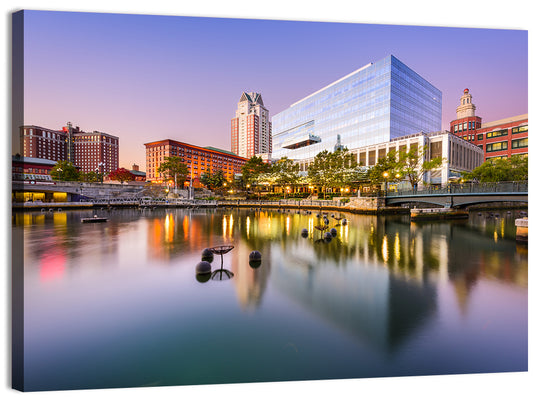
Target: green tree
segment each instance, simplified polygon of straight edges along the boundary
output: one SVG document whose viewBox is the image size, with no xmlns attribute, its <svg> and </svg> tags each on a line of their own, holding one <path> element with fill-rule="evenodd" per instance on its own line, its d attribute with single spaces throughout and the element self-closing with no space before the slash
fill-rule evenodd
<svg viewBox="0 0 533 399">
<path fill-rule="evenodd" d="M 332 169 L 331 173 L 333 181 L 331 186 L 339 188 L 348 186 L 352 186 L 357 182 L 361 181 L 363 176 L 363 172 L 357 163 L 355 154 L 349 152 L 347 148 L 343 147 L 337 149 L 329 155 L 331 160 L 328 166 Z"/>
<path fill-rule="evenodd" d="M 436 157 L 430 160 L 424 161 L 424 156 L 427 152 L 428 148 L 426 145 L 422 147 L 413 147 L 408 150 L 410 151 L 400 151 L 398 159 L 398 168 L 397 170 L 400 176 L 399 179 L 407 178 L 413 189 L 418 186 L 418 183 L 422 180 L 425 173 L 436 169 L 442 166 L 444 158 L 440 157 Z"/>
<path fill-rule="evenodd" d="M 94 171 L 92 171 L 85 173 L 81 173 L 81 180 L 85 182 L 99 182 L 100 180 L 100 176 L 98 172 Z"/>
<path fill-rule="evenodd" d="M 64 161 L 58 161 L 55 166 L 51 169 L 50 174 L 53 180 L 67 181 L 80 181 L 80 173 L 76 167 L 70 162 L 62 160 Z"/>
<path fill-rule="evenodd" d="M 359 182 L 366 179 L 365 174 L 356 161 L 355 154 L 351 153 L 345 148 L 339 148 L 332 152 L 325 150 L 317 154 L 314 158 L 308 169 L 308 178 L 311 183 L 321 188 L 324 196 L 328 188 L 352 186 Z"/>
<path fill-rule="evenodd" d="M 109 173 L 108 176 L 111 180 L 115 180 L 120 182 L 122 184 L 126 181 L 131 181 L 135 178 L 133 174 L 128 170 L 124 168 L 117 168 L 117 169 Z"/>
<path fill-rule="evenodd" d="M 369 169 L 367 176 L 370 182 L 374 184 L 378 184 L 386 181 L 388 182 L 397 181 L 403 177 L 402 165 L 399 161 L 398 153 L 392 149 L 386 156 L 379 159 L 373 167 Z"/>
<path fill-rule="evenodd" d="M 527 157 L 524 157 L 515 155 L 510 158 L 506 159 L 487 160 L 481 165 L 473 170 L 472 172 L 463 174 L 463 178 L 470 180 L 477 180 L 481 182 L 518 181 L 524 180 L 528 180 L 528 164 Z"/>
<path fill-rule="evenodd" d="M 164 157 L 165 161 L 161 163 L 157 171 L 162 174 L 167 181 L 173 181 L 175 188 L 183 186 L 183 185 L 186 180 L 189 173 L 187 166 L 180 157 L 173 156 L 171 157 Z"/>
<path fill-rule="evenodd" d="M 299 166 L 292 161 L 294 160 L 288 159 L 287 157 L 283 157 L 275 163 L 272 168 L 272 173 L 274 180 L 275 184 L 282 186 L 285 198 L 286 196 L 285 186 L 289 186 L 291 187 L 298 182 L 299 178 Z"/>
<path fill-rule="evenodd" d="M 311 163 L 308 168 L 308 178 L 310 182 L 317 186 L 322 188 L 324 196 L 327 188 L 332 187 L 334 179 L 334 172 L 332 158 L 331 154 L 326 149 L 316 155 Z"/>
<path fill-rule="evenodd" d="M 242 178 L 242 182 L 244 186 L 250 185 L 252 186 L 256 186 L 260 177 L 265 174 L 271 172 L 271 165 L 264 162 L 262 158 L 257 156 L 252 156 L 241 168 Z"/>
<path fill-rule="evenodd" d="M 210 189 L 216 189 L 221 188 L 226 181 L 223 170 L 219 169 L 212 173 L 209 170 L 201 175 L 200 180 L 201 183 Z"/>
</svg>

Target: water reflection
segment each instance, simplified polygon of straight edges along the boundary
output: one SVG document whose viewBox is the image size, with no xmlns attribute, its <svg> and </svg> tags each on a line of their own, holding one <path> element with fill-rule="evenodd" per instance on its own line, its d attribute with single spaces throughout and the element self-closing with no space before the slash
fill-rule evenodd
<svg viewBox="0 0 533 399">
<path fill-rule="evenodd" d="M 339 215 L 348 223 L 330 224 L 338 233 L 329 241 L 316 242 L 321 236 L 315 228 L 321 221 L 315 214 L 281 213 L 256 210 L 163 209 L 143 211 L 128 209 L 97 211 L 110 220 L 104 224 L 81 224 L 81 218 L 92 216 L 93 211 L 13 213 L 13 228 L 24 231 L 25 283 L 29 339 L 34 349 L 43 338 L 38 334 L 44 324 L 56 348 L 65 345 L 61 337 L 70 325 L 64 314 L 75 314 L 85 307 L 86 323 L 94 334 L 103 333 L 114 319 L 130 323 L 127 332 L 140 331 L 140 341 L 152 336 L 151 328 L 161 327 L 152 337 L 168 336 L 169 347 L 174 348 L 179 335 L 194 340 L 198 331 L 217 328 L 240 339 L 237 347 L 210 347 L 203 357 L 197 353 L 199 367 L 214 359 L 243 358 L 264 348 L 263 358 L 297 371 L 319 367 L 316 362 L 290 357 L 287 351 L 275 352 L 293 342 L 313 354 L 326 355 L 315 346 L 321 341 L 329 349 L 339 340 L 347 352 L 372 356 L 372 362 L 383 365 L 373 375 L 399 374 L 410 360 L 405 358 L 393 367 L 387 363 L 390 358 L 400 357 L 403 349 L 418 339 L 425 342 L 418 347 L 420 353 L 436 343 L 430 342 L 441 330 L 471 342 L 480 339 L 478 322 L 488 316 L 494 319 L 493 304 L 484 305 L 478 296 L 498 292 L 498 304 L 513 310 L 498 317 L 517 317 L 500 324 L 500 328 L 518 328 L 501 339 L 498 329 L 493 337 L 484 331 L 487 342 L 522 342 L 522 312 L 527 306 L 527 246 L 517 247 L 513 232 L 515 212 L 495 218 L 474 214 L 466 221 L 434 223 L 412 223 L 404 216 Z M 224 256 L 224 266 L 233 276 L 218 274 L 220 284 L 214 283 L 213 275 L 221 267 L 221 260 L 215 255 L 210 273 L 195 279 L 195 265 L 202 260 L 203 249 L 228 244 L 235 248 Z M 153 338 L 149 356 L 164 356 L 169 349 Z M 261 265 L 250 265 L 249 256 L 253 250 L 262 253 Z M 341 358 L 335 371 L 344 370 L 353 360 Z M 115 348 L 121 337 L 111 336 L 109 346 Z M 131 352 L 136 338 L 129 338 L 133 344 L 116 358 Z M 466 327 L 457 328 L 457 319 L 469 321 Z M 78 301 L 76 310 L 68 309 L 71 301 Z M 362 366 L 352 376 L 366 375 Z M 497 359 L 502 353 L 488 345 Z M 209 380 L 216 383 L 236 381 L 229 379 Z M 304 227 L 309 233 L 305 238 L 300 234 Z M 310 375 L 302 373 L 293 378 L 305 378 Z M 356 350 L 362 342 L 365 350 Z M 441 356 L 449 356 L 444 348 Z"/>
</svg>

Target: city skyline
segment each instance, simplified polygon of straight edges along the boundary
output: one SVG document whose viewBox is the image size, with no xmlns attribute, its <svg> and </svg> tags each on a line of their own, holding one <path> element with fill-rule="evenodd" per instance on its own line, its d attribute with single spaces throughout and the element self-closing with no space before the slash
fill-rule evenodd
<svg viewBox="0 0 533 399">
<path fill-rule="evenodd" d="M 272 117 L 301 98 L 367 64 L 392 54 L 411 67 L 442 92 L 442 130 L 448 130 L 450 121 L 454 119 L 458 99 L 467 87 L 476 99 L 477 112 L 486 122 L 527 113 L 527 30 L 516 30 L 311 22 L 138 15 L 31 11 L 26 13 L 25 36 L 25 123 L 56 129 L 70 122 L 88 131 L 102 131 L 120 137 L 120 166 L 130 168 L 134 162 L 145 170 L 144 143 L 166 138 L 229 150 L 231 137 L 230 124 L 242 91 L 260 91 Z M 252 45 L 262 49 L 260 57 L 249 50 Z"/>
</svg>

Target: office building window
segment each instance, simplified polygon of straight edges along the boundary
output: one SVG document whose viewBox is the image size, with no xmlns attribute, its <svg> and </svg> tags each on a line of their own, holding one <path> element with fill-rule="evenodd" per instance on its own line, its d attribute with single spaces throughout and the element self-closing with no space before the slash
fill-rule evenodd
<svg viewBox="0 0 533 399">
<path fill-rule="evenodd" d="M 496 151 L 507 150 L 508 146 L 508 144 L 505 140 L 504 142 L 492 143 L 486 145 L 486 152 L 492 152 Z"/>
<path fill-rule="evenodd" d="M 487 139 L 492 138 L 498 137 L 505 136 L 508 134 L 507 129 L 505 129 L 501 130 L 492 132 L 488 132 L 486 135 Z"/>
<path fill-rule="evenodd" d="M 513 140 L 512 143 L 512 147 L 513 149 L 518 148 L 524 148 L 528 147 L 528 138 L 524 138 L 522 139 Z"/>
</svg>

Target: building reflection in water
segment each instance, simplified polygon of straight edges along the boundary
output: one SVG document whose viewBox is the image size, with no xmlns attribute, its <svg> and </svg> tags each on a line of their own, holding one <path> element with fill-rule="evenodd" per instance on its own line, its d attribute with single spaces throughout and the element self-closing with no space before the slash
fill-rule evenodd
<svg viewBox="0 0 533 399">
<path fill-rule="evenodd" d="M 81 224 L 81 218 L 92 217 L 95 212 L 91 210 L 72 212 L 71 211 L 52 211 L 13 213 L 13 229 L 23 229 L 22 238 L 26 244 L 23 248 L 24 267 L 39 267 L 40 282 L 45 283 L 65 278 L 70 270 L 79 269 L 83 264 L 82 258 L 93 268 L 104 267 L 114 264 L 113 260 L 118 256 L 117 247 L 117 238 L 120 233 L 120 227 L 115 224 Z M 128 218 L 127 213 L 123 217 Z"/>
<path fill-rule="evenodd" d="M 314 227 L 318 222 L 316 215 L 278 213 L 274 211 L 163 209 L 144 213 L 132 209 L 107 213 L 111 220 L 106 224 L 84 225 L 80 223 L 81 217 L 91 217 L 93 212 L 15 213 L 12 221 L 16 228 L 28 228 L 24 238 L 39 243 L 25 248 L 25 258 L 40 261 L 27 263 L 39 265 L 42 281 L 61 278 L 71 269 L 78 267 L 78 259 L 91 259 L 90 267 L 112 267 L 114 256 L 126 256 L 128 245 L 146 245 L 146 262 L 169 266 L 190 264 L 179 261 L 185 257 L 198 260 L 202 249 L 216 245 L 231 244 L 236 247 L 223 261 L 236 276 L 228 283 L 234 285 L 241 308 L 251 311 L 260 307 L 266 289 L 270 284 L 318 316 L 359 337 L 372 341 L 377 346 L 387 351 L 393 348 L 434 313 L 436 305 L 436 284 L 451 284 L 458 305 L 462 312 L 468 312 L 469 298 L 479 279 L 486 278 L 527 288 L 527 247 L 517 251 L 512 229 L 514 214 L 502 216 L 498 219 L 475 214 L 467 221 L 417 224 L 402 216 L 384 217 L 361 215 L 346 215 L 349 224 L 330 225 L 337 229 L 337 236 L 329 243 L 314 243 L 319 233 Z M 263 254 L 261 266 L 254 270 L 248 263 L 248 254 L 256 249 Z M 299 234 L 304 227 L 309 231 L 309 238 L 304 238 Z M 131 238 L 118 249 L 120 238 Z"/>
<path fill-rule="evenodd" d="M 265 289 L 267 277 L 275 287 L 320 317 L 359 337 L 372 341 L 374 345 L 386 351 L 392 350 L 436 312 L 436 284 L 453 284 L 458 307 L 466 313 L 471 292 L 479 278 L 497 278 L 527 287 L 527 255 L 515 262 L 509 259 L 511 251 L 499 251 L 494 249 L 494 241 L 484 235 L 474 234 L 468 224 L 451 222 L 427 224 L 414 224 L 402 217 L 350 216 L 351 223 L 345 226 L 336 226 L 339 235 L 329 243 L 313 244 L 313 233 L 305 240 L 298 233 L 304 227 L 313 232 L 314 216 L 292 215 L 280 215 L 273 212 L 258 212 L 242 215 L 246 211 L 237 211 L 235 218 L 244 217 L 245 232 L 238 243 L 245 242 L 237 251 L 234 258 L 238 269 L 235 282 L 240 303 L 254 307 L 259 305 L 260 292 Z M 268 273 L 260 274 L 258 270 L 249 269 L 246 256 L 255 248 L 265 253 L 263 267 L 268 263 Z M 498 243 L 506 248 L 515 245 L 513 238 Z M 472 248 L 481 248 L 481 254 L 473 253 Z"/>
</svg>

